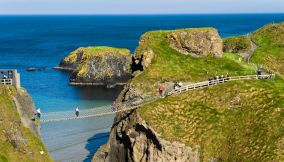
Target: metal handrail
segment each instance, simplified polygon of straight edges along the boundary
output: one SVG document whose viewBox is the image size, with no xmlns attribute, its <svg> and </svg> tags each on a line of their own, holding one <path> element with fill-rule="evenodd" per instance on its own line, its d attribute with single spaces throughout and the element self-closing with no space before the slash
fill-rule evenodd
<svg viewBox="0 0 284 162">
<path fill-rule="evenodd" d="M 0 84 L 7 85 L 12 85 L 12 81 L 14 80 L 11 79 L 0 79 Z"/>
</svg>

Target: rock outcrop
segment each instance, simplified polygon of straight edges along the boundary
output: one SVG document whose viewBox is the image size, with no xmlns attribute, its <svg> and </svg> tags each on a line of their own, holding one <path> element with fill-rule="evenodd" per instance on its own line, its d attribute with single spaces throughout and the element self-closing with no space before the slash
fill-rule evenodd
<svg viewBox="0 0 284 162">
<path fill-rule="evenodd" d="M 27 128 L 29 128 L 36 136 L 40 136 L 40 128 L 39 124 L 31 120 L 31 119 L 36 111 L 34 103 L 31 97 L 28 92 L 24 89 L 19 89 L 17 94 L 13 97 L 14 102 L 17 108 L 17 110 L 21 118 L 21 121 L 23 125 Z"/>
<path fill-rule="evenodd" d="M 177 30 L 172 32 L 168 35 L 168 39 L 171 47 L 178 51 L 178 52 L 196 57 L 203 57 L 211 55 L 214 56 L 218 57 L 222 57 L 223 53 L 223 42 L 218 33 L 216 29 L 210 28 L 202 28 L 200 29 L 199 29 Z"/>
<path fill-rule="evenodd" d="M 251 42 L 251 40 L 250 36 L 246 35 L 242 35 L 244 36 L 238 36 L 225 38 L 224 41 L 224 45 L 223 50 L 224 52 L 235 53 L 242 53 L 247 52 L 251 49 L 253 48 L 253 42 Z"/>
<path fill-rule="evenodd" d="M 142 63 L 143 69 L 145 69 L 151 64 L 152 60 L 154 57 L 154 52 L 152 48 L 151 47 L 149 39 L 149 36 L 146 32 L 145 34 L 141 36 L 139 43 L 139 45 L 135 51 L 134 55 L 138 60 L 142 60 L 141 65 Z"/>
<path fill-rule="evenodd" d="M 12 86 L 6 86 L 0 85 L 0 135 L 0 161 L 6 162 L 11 161 L 11 162 L 18 161 L 24 161 L 35 162 L 42 161 L 47 162 L 52 161 L 39 136 L 39 128 L 38 123 L 31 120 L 34 113 L 34 105 L 31 98 L 27 92 L 23 89 L 17 89 Z"/>
<path fill-rule="evenodd" d="M 147 124 L 139 115 L 138 111 L 133 111 L 128 114 L 124 114 L 117 116 L 116 121 L 112 129 L 108 143 L 102 147 L 96 154 L 93 159 L 94 162 L 169 162 L 173 161 L 184 162 L 199 162 L 199 154 L 198 149 L 193 149 L 181 143 L 176 142 L 172 142 L 166 141 L 160 138 L 158 134 L 150 127 Z"/>
<path fill-rule="evenodd" d="M 121 49 L 109 47 L 88 47 L 84 48 L 79 48 L 73 52 L 68 56 L 59 64 L 61 68 L 69 70 L 73 70 L 73 73 L 70 79 L 71 84 L 76 85 L 101 85 L 112 86 L 126 83 L 131 77 L 131 71 L 130 67 L 131 63 L 131 58 L 130 51 L 126 49 Z"/>
</svg>

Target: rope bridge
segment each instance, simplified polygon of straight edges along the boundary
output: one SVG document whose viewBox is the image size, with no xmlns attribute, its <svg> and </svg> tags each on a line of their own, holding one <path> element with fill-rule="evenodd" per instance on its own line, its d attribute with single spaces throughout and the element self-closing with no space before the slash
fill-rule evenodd
<svg viewBox="0 0 284 162">
<path fill-rule="evenodd" d="M 104 116 L 114 115 L 114 114 L 128 111 L 132 110 L 137 109 L 137 108 L 155 101 L 162 97 L 154 96 L 156 97 L 151 97 L 143 100 L 143 102 L 133 106 L 123 106 L 122 104 L 122 108 L 116 111 L 112 105 L 103 106 L 90 109 L 80 110 L 80 114 L 77 118 L 74 111 L 64 111 L 58 112 L 42 113 L 40 122 L 55 122 L 71 120 L 75 120 L 89 118 Z M 213 80 L 202 82 L 186 85 L 174 90 L 170 91 L 166 96 L 170 96 L 178 94 L 186 91 L 205 88 L 208 87 L 224 83 L 229 81 L 242 80 L 247 80 L 270 79 L 275 77 L 275 75 L 273 74 L 270 74 L 266 75 L 251 75 L 243 76 L 229 77 L 221 78 Z"/>
</svg>

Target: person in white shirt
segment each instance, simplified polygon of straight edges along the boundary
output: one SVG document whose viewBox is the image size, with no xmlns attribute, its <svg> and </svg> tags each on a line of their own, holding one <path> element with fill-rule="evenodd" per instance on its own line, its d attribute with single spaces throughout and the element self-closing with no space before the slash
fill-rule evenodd
<svg viewBox="0 0 284 162">
<path fill-rule="evenodd" d="M 39 107 L 36 111 L 36 115 L 39 120 L 41 117 L 41 111 Z"/>
<path fill-rule="evenodd" d="M 76 117 L 78 117 L 80 112 L 79 108 L 78 107 L 75 109 L 75 113 Z"/>
</svg>

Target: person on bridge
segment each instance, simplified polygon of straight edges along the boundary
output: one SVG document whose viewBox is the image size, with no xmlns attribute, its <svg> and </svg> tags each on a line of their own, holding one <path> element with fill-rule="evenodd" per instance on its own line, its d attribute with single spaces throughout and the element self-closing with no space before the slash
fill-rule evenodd
<svg viewBox="0 0 284 162">
<path fill-rule="evenodd" d="M 79 108 L 78 107 L 75 109 L 75 113 L 76 117 L 78 117 L 80 112 Z"/>
<path fill-rule="evenodd" d="M 113 101 L 112 106 L 112 110 L 115 111 L 116 111 L 116 101 Z"/>
<path fill-rule="evenodd" d="M 39 107 L 36 111 L 36 115 L 37 119 L 40 119 L 41 117 L 41 111 Z"/>
</svg>

